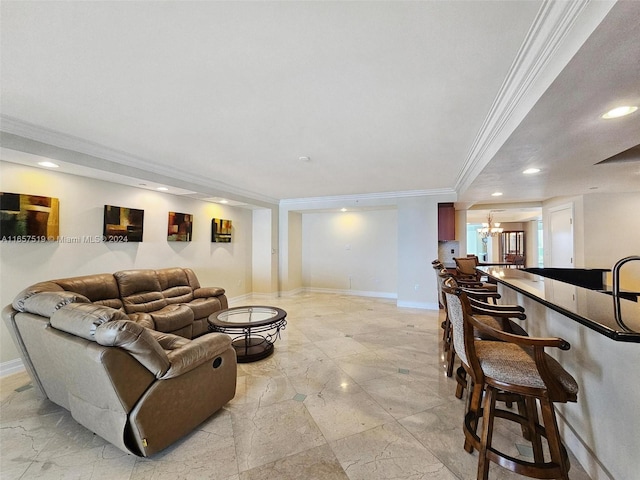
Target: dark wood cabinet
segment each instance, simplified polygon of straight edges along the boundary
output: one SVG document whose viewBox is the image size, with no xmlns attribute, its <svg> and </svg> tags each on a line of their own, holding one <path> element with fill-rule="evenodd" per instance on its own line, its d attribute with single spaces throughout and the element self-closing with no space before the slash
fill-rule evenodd
<svg viewBox="0 0 640 480">
<path fill-rule="evenodd" d="M 446 241 L 455 240 L 455 211 L 454 202 L 449 203 L 438 203 L 438 241 Z"/>
</svg>

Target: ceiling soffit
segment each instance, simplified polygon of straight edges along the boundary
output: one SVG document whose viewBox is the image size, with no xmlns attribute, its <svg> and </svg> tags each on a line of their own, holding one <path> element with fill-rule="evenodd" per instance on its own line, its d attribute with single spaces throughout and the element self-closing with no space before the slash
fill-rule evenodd
<svg viewBox="0 0 640 480">
<path fill-rule="evenodd" d="M 564 67 L 613 6 L 613 2 L 601 2 L 596 5 L 588 5 L 588 2 L 545 2 L 538 14 L 477 136 L 456 182 L 456 191 L 464 192 L 482 170 L 487 165 Z M 581 24 L 579 29 L 574 27 L 579 20 Z"/>
</svg>

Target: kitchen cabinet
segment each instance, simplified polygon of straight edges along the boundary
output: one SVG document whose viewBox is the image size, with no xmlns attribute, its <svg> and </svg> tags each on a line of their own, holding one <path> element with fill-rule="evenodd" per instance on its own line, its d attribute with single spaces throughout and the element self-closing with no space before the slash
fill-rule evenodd
<svg viewBox="0 0 640 480">
<path fill-rule="evenodd" d="M 448 203 L 438 203 L 438 241 L 446 241 L 455 240 L 455 211 L 454 202 Z"/>
</svg>

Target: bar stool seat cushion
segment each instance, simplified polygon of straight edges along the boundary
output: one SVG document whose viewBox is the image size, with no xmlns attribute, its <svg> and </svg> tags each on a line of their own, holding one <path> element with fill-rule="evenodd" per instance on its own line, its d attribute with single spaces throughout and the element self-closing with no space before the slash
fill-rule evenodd
<svg viewBox="0 0 640 480">
<path fill-rule="evenodd" d="M 482 370 L 486 376 L 502 383 L 534 388 L 544 389 L 547 388 L 538 371 L 533 355 L 533 349 L 522 347 L 508 342 L 476 341 L 475 346 Z M 569 395 L 574 396 L 578 394 L 578 385 L 575 379 L 552 357 L 545 353 L 546 363 L 550 371 Z"/>
</svg>

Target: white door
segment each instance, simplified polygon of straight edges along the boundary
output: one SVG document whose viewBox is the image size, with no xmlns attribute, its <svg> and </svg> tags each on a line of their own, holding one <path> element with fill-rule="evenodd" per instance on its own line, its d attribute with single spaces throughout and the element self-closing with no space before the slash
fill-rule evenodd
<svg viewBox="0 0 640 480">
<path fill-rule="evenodd" d="M 574 261 L 573 222 L 573 210 L 571 205 L 560 207 L 556 209 L 550 210 L 549 231 L 550 259 L 550 265 L 544 265 L 548 267 L 574 267 Z"/>
</svg>

